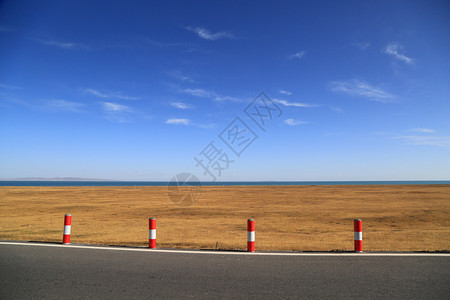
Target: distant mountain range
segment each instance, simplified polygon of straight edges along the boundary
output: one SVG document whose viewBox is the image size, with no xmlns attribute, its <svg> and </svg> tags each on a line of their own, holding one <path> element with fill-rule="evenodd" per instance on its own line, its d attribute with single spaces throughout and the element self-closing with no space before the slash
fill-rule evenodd
<svg viewBox="0 0 450 300">
<path fill-rule="evenodd" d="M 119 180 L 104 179 L 90 178 L 70 177 L 56 177 L 52 178 L 34 177 L 28 177 L 26 178 L 3 179 L 0 179 L 0 180 L 7 181 L 117 181 Z"/>
</svg>

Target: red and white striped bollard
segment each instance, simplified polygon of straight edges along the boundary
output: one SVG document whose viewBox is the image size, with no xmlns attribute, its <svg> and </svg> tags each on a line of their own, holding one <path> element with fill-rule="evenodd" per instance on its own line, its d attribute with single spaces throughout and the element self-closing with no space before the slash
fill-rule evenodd
<svg viewBox="0 0 450 300">
<path fill-rule="evenodd" d="M 354 222 L 354 251 L 359 253 L 363 252 L 362 239 L 362 220 L 358 219 L 355 219 Z"/>
<path fill-rule="evenodd" d="M 252 219 L 248 219 L 247 226 L 247 249 L 248 252 L 255 252 L 255 221 Z"/>
<path fill-rule="evenodd" d="M 156 248 L 156 219 L 154 218 L 150 218 L 149 221 L 149 248 L 153 249 Z"/>
<path fill-rule="evenodd" d="M 64 223 L 63 243 L 64 244 L 70 244 L 71 225 L 71 223 L 72 218 L 71 214 L 65 214 Z"/>
</svg>

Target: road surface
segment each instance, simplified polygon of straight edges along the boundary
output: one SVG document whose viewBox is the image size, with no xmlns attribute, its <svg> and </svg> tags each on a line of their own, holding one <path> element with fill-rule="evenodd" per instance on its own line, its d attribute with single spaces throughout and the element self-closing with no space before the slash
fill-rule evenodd
<svg viewBox="0 0 450 300">
<path fill-rule="evenodd" d="M 174 251 L 160 252 L 145 249 L 115 248 L 111 251 L 106 248 L 82 247 L 21 243 L 11 244 L 0 242 L 0 299 L 20 299 L 41 298 L 50 299 L 83 298 L 108 299 L 123 298 L 307 298 L 330 298 L 334 299 L 361 298 L 403 298 L 426 299 L 450 299 L 450 256 L 434 256 L 430 255 L 412 256 L 341 255 L 337 254 L 317 255 L 258 255 L 243 253 L 235 253 L 181 252 Z"/>
</svg>

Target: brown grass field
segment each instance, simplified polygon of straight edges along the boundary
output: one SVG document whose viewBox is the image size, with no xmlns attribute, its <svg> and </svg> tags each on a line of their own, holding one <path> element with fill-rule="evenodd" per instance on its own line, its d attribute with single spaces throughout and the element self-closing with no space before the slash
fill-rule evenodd
<svg viewBox="0 0 450 300">
<path fill-rule="evenodd" d="M 61 242 L 62 238 L 64 213 L 69 213 L 73 215 L 71 243 L 143 246 L 148 246 L 148 217 L 157 217 L 157 247 L 216 249 L 246 249 L 246 220 L 253 217 L 256 222 L 256 250 L 328 251 L 335 250 L 353 250 L 353 218 L 363 219 L 363 243 L 365 251 L 427 251 L 450 250 L 450 185 L 395 185 L 341 186 L 219 186 L 203 187 L 203 192 L 195 205 L 185 208 L 176 206 L 167 199 L 167 187 L 0 187 L 0 239 L 17 240 Z"/>
</svg>

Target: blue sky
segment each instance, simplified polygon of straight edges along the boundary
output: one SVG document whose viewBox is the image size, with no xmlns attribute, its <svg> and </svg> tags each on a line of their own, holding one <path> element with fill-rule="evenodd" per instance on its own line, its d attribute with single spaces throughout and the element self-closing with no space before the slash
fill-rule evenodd
<svg viewBox="0 0 450 300">
<path fill-rule="evenodd" d="M 292 1 L 265 2 L 261 1 L 4 1 L 0 6 L 0 178 L 43 177 L 80 177 L 128 180 L 169 180 L 178 173 L 189 172 L 205 180 L 450 180 L 450 4 L 446 1 Z M 244 110 L 248 106 L 252 109 L 267 109 L 263 129 Z M 257 97 L 263 91 L 269 99 Z"/>
</svg>

